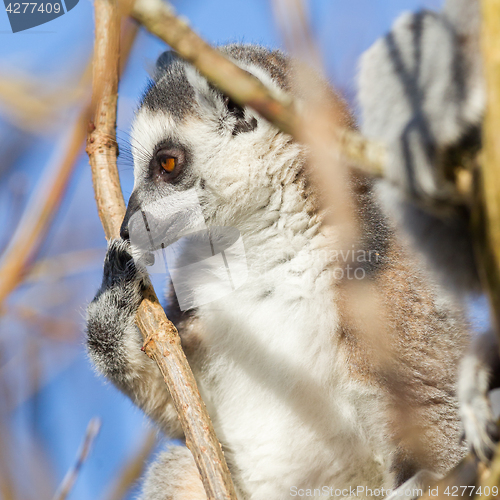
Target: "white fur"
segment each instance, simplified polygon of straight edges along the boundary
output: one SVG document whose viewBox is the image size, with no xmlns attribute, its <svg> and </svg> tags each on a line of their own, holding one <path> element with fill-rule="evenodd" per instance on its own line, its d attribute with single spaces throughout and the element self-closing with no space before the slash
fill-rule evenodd
<svg viewBox="0 0 500 500">
<path fill-rule="evenodd" d="M 284 266 L 271 270 L 263 281 L 257 280 L 241 290 L 202 309 L 200 315 L 206 327 L 205 343 L 210 347 L 210 355 L 200 386 L 220 440 L 230 446 L 227 455 L 237 471 L 236 480 L 250 494 L 247 498 L 289 498 L 289 487 L 312 488 L 327 485 L 343 488 L 354 485 L 390 486 L 393 479 L 389 473 L 391 445 L 378 438 L 385 435 L 383 422 L 379 421 L 384 402 L 377 391 L 353 382 L 348 376 L 337 351 L 338 331 L 337 311 L 331 305 L 334 298 L 328 277 L 323 275 L 311 281 L 306 273 L 301 277 L 295 274 L 308 270 L 315 257 L 305 248 L 303 258 Z M 272 286 L 275 290 L 272 300 L 262 301 L 261 296 Z"/>
</svg>

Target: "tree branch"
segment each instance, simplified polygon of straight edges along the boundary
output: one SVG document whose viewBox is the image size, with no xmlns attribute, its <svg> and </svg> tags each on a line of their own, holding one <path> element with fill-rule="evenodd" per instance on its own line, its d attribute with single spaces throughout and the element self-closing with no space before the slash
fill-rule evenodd
<svg viewBox="0 0 500 500">
<path fill-rule="evenodd" d="M 144 349 L 147 355 L 156 361 L 165 380 L 171 395 L 185 435 L 187 445 L 192 452 L 209 500 L 237 499 L 229 471 L 205 406 L 198 391 L 196 382 L 181 347 L 180 337 L 174 325 L 167 319 L 152 287 L 148 288 L 137 314 L 136 321 L 145 339 Z M 93 85 L 93 97 L 95 105 L 94 121 L 90 126 L 87 146 L 92 172 L 98 210 L 107 238 L 118 238 L 120 226 L 124 216 L 125 208 L 116 165 L 117 150 L 115 133 L 119 48 L 119 19 L 117 12 L 116 0 L 95 0 L 96 38 Z"/>
<path fill-rule="evenodd" d="M 85 436 L 80 449 L 78 453 L 76 462 L 72 468 L 67 473 L 52 500 L 65 500 L 73 487 L 84 463 L 87 458 L 95 439 L 100 431 L 101 423 L 98 418 L 93 418 L 88 424 Z"/>
<path fill-rule="evenodd" d="M 480 170 L 475 195 L 476 199 L 473 223 L 481 273 L 488 292 L 494 318 L 496 333 L 500 336 L 500 144 L 498 137 L 500 130 L 500 34 L 498 30 L 500 23 L 500 0 L 482 0 L 482 45 L 484 72 L 487 90 L 487 104 L 485 118 L 483 125 L 483 147 Z"/>
</svg>

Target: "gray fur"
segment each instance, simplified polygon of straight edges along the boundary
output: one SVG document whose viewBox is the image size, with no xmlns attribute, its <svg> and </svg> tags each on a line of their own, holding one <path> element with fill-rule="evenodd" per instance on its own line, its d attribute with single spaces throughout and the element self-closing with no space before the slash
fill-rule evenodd
<svg viewBox="0 0 500 500">
<path fill-rule="evenodd" d="M 166 451 L 160 454 L 157 459 L 149 469 L 146 475 L 143 486 L 144 498 L 148 500 L 163 500 L 167 499 L 184 500 L 205 500 L 206 496 L 192 454 L 186 447 L 172 446 Z"/>
<path fill-rule="evenodd" d="M 166 52 L 158 59 L 153 81 L 151 81 L 140 103 L 140 107 L 145 107 L 152 110 L 162 109 L 173 116 L 177 119 L 181 120 L 193 110 L 194 92 L 186 77 L 183 67 L 182 60 L 172 51 Z"/>
<path fill-rule="evenodd" d="M 479 9 L 477 0 L 448 0 L 442 13 L 423 11 L 416 14 L 404 13 L 396 22 L 390 33 L 375 43 L 361 58 L 358 95 L 362 114 L 362 131 L 369 137 L 381 140 L 388 146 L 387 176 L 396 189 L 383 182 L 380 187 L 381 197 L 391 213 L 405 230 L 413 245 L 420 249 L 435 273 L 450 287 L 479 288 L 468 225 L 469 217 L 466 207 L 451 207 L 443 201 L 449 200 L 452 192 L 447 180 L 448 169 L 452 166 L 458 152 L 477 151 L 480 145 L 479 132 L 484 103 L 483 83 L 481 77 L 480 55 L 477 50 Z"/>
</svg>

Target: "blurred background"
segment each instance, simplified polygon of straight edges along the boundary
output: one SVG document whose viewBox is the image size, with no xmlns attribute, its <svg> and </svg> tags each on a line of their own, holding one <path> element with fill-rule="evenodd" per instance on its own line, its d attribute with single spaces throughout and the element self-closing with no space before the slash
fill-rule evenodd
<svg viewBox="0 0 500 500">
<path fill-rule="evenodd" d="M 144 459 L 155 447 L 164 445 L 138 409 L 117 390 L 95 374 L 85 354 L 84 339 L 85 308 L 99 286 L 106 243 L 95 205 L 88 160 L 82 144 L 67 187 L 61 192 L 59 209 L 42 243 L 23 271 L 23 279 L 0 307 L 0 500 L 51 499 L 66 474 L 73 466 L 88 423 L 93 416 L 101 418 L 102 428 L 68 498 L 76 500 L 134 498 L 137 493 L 136 481 Z M 0 259 L 20 226 L 25 213 L 30 214 L 30 206 L 47 186 L 66 153 L 69 134 L 89 96 L 88 68 L 93 46 L 93 6 L 90 0 L 81 0 L 70 12 L 46 24 L 13 35 L 5 10 L 0 8 Z M 388 30 L 400 12 L 422 8 L 439 9 L 443 0 L 311 0 L 309 4 L 312 24 L 328 76 L 355 110 L 356 65 L 359 55 Z M 192 26 L 210 43 L 249 42 L 275 47 L 282 47 L 270 0 L 185 0 L 173 3 L 178 12 L 188 18 Z M 133 185 L 133 170 L 128 143 L 129 129 L 136 105 L 157 57 L 165 48 L 163 43 L 141 30 L 136 39 L 120 84 L 117 132 L 121 154 L 118 161 L 124 195 L 128 199 Z M 483 298 L 471 307 L 476 328 L 483 328 L 486 317 Z M 157 293 L 161 294 L 162 284 L 156 283 Z"/>
</svg>

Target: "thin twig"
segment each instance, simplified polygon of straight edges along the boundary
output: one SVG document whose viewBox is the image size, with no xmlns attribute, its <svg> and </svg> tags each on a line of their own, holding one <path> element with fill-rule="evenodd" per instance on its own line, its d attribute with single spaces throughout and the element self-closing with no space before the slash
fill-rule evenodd
<svg viewBox="0 0 500 500">
<path fill-rule="evenodd" d="M 170 392 L 186 438 L 186 443 L 193 455 L 209 500 L 237 499 L 229 471 L 205 406 L 199 394 L 196 382 L 182 349 L 179 335 L 174 325 L 167 319 L 152 287 L 146 291 L 138 312 L 136 321 L 145 339 L 144 351 L 158 364 Z M 118 36 L 119 18 L 117 12 L 116 0 L 95 0 L 96 39 L 93 86 L 93 99 L 95 103 L 94 121 L 91 125 L 87 145 L 99 215 L 107 238 L 118 238 L 125 210 L 116 163 L 117 152 L 115 128 L 118 79 L 117 65 L 119 56 L 119 43 Z"/>
<path fill-rule="evenodd" d="M 0 74 L 0 107 L 7 118 L 22 130 L 39 133 L 41 128 L 46 129 L 54 125 L 57 121 L 56 119 L 62 110 L 82 101 L 88 89 L 88 82 L 90 74 L 90 66 L 85 70 L 79 82 L 67 82 L 64 86 L 54 89 L 49 89 L 48 82 L 34 80 L 33 76 L 23 75 L 6 76 Z M 41 95 L 40 89 L 48 89 Z"/>
<path fill-rule="evenodd" d="M 323 79 L 319 51 L 314 41 L 307 16 L 307 10 L 301 0 L 275 0 L 273 4 L 275 8 L 275 17 L 288 52 L 292 55 L 294 61 L 290 69 L 290 85 L 294 93 L 301 96 L 302 107 L 306 110 L 297 122 L 296 138 L 308 147 L 308 163 L 311 180 L 320 196 L 320 205 L 328 209 L 325 215 L 325 223 L 343 227 L 336 243 L 338 249 L 348 250 L 358 239 L 359 227 L 355 217 L 354 202 L 349 187 L 349 171 L 340 154 L 339 131 L 346 130 L 353 121 L 351 114 L 345 103 Z"/>
<path fill-rule="evenodd" d="M 13 447 L 10 442 L 10 433 L 8 433 L 3 416 L 0 414 L 0 497 L 3 500 L 16 500 L 19 498 L 18 493 L 16 490 L 14 479 L 14 467 L 12 467 L 12 460 L 10 453 Z"/>
<path fill-rule="evenodd" d="M 500 144 L 498 140 L 500 129 L 500 34 L 498 28 L 500 21 L 500 0 L 481 0 L 481 29 L 482 57 L 487 94 L 487 103 L 482 133 L 483 147 L 481 154 L 481 165 L 477 175 L 477 181 L 475 187 L 475 200 L 472 223 L 477 253 L 477 260 L 483 283 L 487 290 L 492 312 L 492 318 L 497 337 L 500 338 Z M 485 480 L 481 486 L 500 486 L 500 444 L 499 444 Z M 499 495 L 493 495 L 490 488 L 487 496 L 483 487 L 481 500 L 488 499 Z"/>
<path fill-rule="evenodd" d="M 50 373 L 45 373 L 40 387 L 45 387 L 54 380 L 66 369 L 74 362 L 79 353 L 77 349 L 73 349 L 70 351 L 66 350 L 58 352 L 54 349 L 51 359 L 52 366 L 57 368 L 51 370 Z M 22 390 L 18 387 L 9 387 L 12 393 L 12 397 L 2 405 L 1 410 L 6 414 L 11 413 L 33 397 L 33 393 L 31 388 L 27 389 L 23 386 Z M 26 357 L 26 353 L 22 351 L 13 356 L 4 364 L 0 366 L 0 380 L 15 376 L 16 371 L 30 363 L 32 359 Z"/>
<path fill-rule="evenodd" d="M 497 334 L 500 335 L 500 143 L 497 138 L 500 130 L 500 34 L 498 28 L 500 21 L 500 0 L 482 0 L 482 44 L 483 60 L 487 91 L 487 102 L 485 118 L 483 126 L 483 150 L 481 156 L 481 166 L 478 177 L 474 218 L 473 222 L 480 266 L 484 283 L 488 292 Z"/>
<path fill-rule="evenodd" d="M 55 317 L 47 313 L 43 313 L 38 311 L 33 307 L 21 304 L 9 304 L 6 308 L 6 313 L 13 315 L 15 319 L 29 323 L 45 338 L 55 341 L 74 344 L 79 337 L 80 333 L 79 326 L 76 322 L 64 317 Z"/>
<path fill-rule="evenodd" d="M 93 418 L 88 424 L 85 436 L 77 456 L 76 463 L 67 473 L 52 500 L 65 500 L 72 489 L 77 479 L 82 467 L 88 456 L 92 447 L 94 441 L 100 431 L 101 423 L 98 418 Z"/>
</svg>

